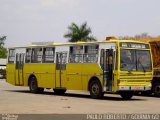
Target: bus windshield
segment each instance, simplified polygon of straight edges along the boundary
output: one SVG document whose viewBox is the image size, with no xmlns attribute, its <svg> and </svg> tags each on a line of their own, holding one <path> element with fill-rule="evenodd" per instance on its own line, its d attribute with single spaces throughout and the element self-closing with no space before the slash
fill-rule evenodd
<svg viewBox="0 0 160 120">
<path fill-rule="evenodd" d="M 128 72 L 135 71 L 141 71 L 145 72 L 147 71 L 151 71 L 152 66 L 151 64 L 151 60 L 150 51 L 148 50 L 137 50 L 121 49 L 120 56 L 120 69 L 123 71 L 130 71 Z"/>
</svg>

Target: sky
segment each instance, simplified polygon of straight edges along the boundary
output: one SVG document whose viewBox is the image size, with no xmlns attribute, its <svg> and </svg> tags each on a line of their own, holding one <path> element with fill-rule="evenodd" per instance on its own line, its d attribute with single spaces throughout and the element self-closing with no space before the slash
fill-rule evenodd
<svg viewBox="0 0 160 120">
<path fill-rule="evenodd" d="M 86 21 L 88 25 L 92 30 L 92 35 L 96 37 L 99 41 L 104 39 L 108 36 L 113 36 L 117 37 L 122 36 L 132 36 L 143 33 L 147 33 L 153 36 L 160 36 L 160 0 L 0 0 L 0 36 L 7 36 L 5 47 L 29 45 L 33 42 L 58 42 L 63 43 L 67 42 L 67 39 L 63 37 L 68 31 L 67 27 L 73 22 L 80 25 Z"/>
</svg>

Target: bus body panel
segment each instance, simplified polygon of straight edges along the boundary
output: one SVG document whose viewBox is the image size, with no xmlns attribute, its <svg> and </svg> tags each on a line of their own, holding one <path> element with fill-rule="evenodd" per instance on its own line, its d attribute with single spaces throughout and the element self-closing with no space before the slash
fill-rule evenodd
<svg viewBox="0 0 160 120">
<path fill-rule="evenodd" d="M 33 75 L 35 76 L 38 82 L 38 87 L 50 88 L 54 88 L 55 86 L 55 64 L 24 64 L 24 72 L 25 86 L 28 86 L 28 81 L 30 76 Z"/>
<path fill-rule="evenodd" d="M 114 70 L 113 73 L 113 80 L 112 78 L 113 82 L 112 87 L 112 92 L 117 92 L 117 84 L 119 83 L 117 83 L 119 79 L 119 71 L 118 70 Z"/>
<path fill-rule="evenodd" d="M 6 69 L 7 74 L 7 78 L 6 81 L 11 84 L 14 85 L 16 85 L 15 78 L 15 64 L 7 64 Z"/>
<path fill-rule="evenodd" d="M 73 63 L 68 63 L 67 66 L 67 89 L 74 90 L 82 90 L 82 75 L 81 77 L 82 69 L 82 64 L 77 64 L 75 63 L 71 64 Z"/>
<path fill-rule="evenodd" d="M 23 74 L 23 70 L 21 69 L 15 69 L 15 84 L 19 86 L 23 86 L 24 84 Z"/>
<path fill-rule="evenodd" d="M 67 84 L 66 71 L 67 70 L 63 70 L 59 71 L 61 70 L 56 70 L 55 73 L 55 79 L 54 80 L 55 84 L 54 88 L 65 88 L 66 90 Z"/>
<path fill-rule="evenodd" d="M 83 90 L 88 90 L 89 81 L 94 77 L 96 77 L 101 83 L 103 87 L 103 78 L 102 74 L 103 74 L 102 70 L 99 65 L 100 64 L 89 63 L 86 63 L 82 64 L 82 80 Z"/>
<path fill-rule="evenodd" d="M 88 88 L 89 80 L 93 77 L 97 77 L 97 79 L 99 79 L 102 84 L 103 82 L 102 76 L 101 73 L 102 75 L 102 70 L 100 69 L 99 64 L 94 63 L 96 64 L 83 63 L 79 64 L 73 63 L 75 64 L 67 64 L 67 89 L 72 90 L 88 90 Z"/>
</svg>

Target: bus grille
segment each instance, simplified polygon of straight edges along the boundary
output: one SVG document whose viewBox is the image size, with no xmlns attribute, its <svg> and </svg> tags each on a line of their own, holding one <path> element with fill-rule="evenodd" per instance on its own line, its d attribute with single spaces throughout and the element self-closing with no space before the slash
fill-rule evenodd
<svg viewBox="0 0 160 120">
<path fill-rule="evenodd" d="M 120 74 L 120 80 L 124 80 L 128 82 L 142 82 L 152 80 L 152 74 Z"/>
</svg>

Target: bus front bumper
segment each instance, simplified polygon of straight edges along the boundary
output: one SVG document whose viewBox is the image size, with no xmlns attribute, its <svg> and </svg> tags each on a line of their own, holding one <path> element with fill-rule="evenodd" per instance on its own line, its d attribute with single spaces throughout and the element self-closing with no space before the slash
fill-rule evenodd
<svg viewBox="0 0 160 120">
<path fill-rule="evenodd" d="M 151 90 L 151 86 L 118 86 L 118 91 L 146 91 Z"/>
</svg>

